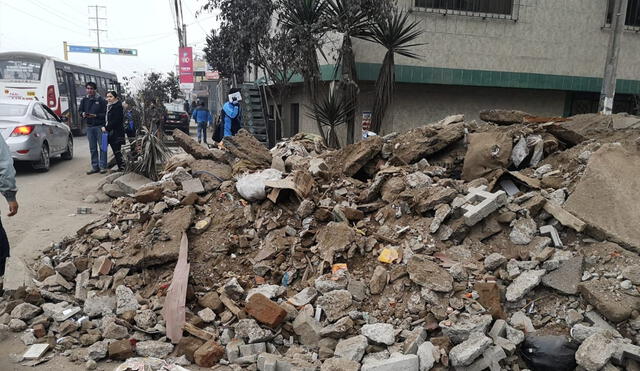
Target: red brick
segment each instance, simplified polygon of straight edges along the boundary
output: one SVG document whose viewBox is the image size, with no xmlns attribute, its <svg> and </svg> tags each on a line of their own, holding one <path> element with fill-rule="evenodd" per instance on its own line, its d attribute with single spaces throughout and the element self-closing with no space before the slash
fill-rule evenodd
<svg viewBox="0 0 640 371">
<path fill-rule="evenodd" d="M 245 309 L 247 313 L 258 321 L 273 328 L 281 324 L 287 315 L 287 312 L 276 303 L 272 301 L 262 294 L 256 293 L 251 296 L 247 304 Z"/>
<path fill-rule="evenodd" d="M 211 367 L 217 364 L 222 358 L 225 354 L 225 348 L 213 341 L 207 341 L 194 352 L 194 358 L 195 362 L 198 366 L 205 367 Z"/>
<path fill-rule="evenodd" d="M 47 333 L 47 331 L 44 325 L 42 324 L 37 324 L 33 326 L 33 331 L 34 335 L 36 338 L 40 338 L 44 337 Z"/>
<path fill-rule="evenodd" d="M 181 338 L 177 345 L 176 351 L 176 355 L 179 356 L 185 355 L 185 356 L 190 362 L 194 362 L 194 353 L 205 343 L 203 340 L 193 337 L 187 336 Z"/>
</svg>

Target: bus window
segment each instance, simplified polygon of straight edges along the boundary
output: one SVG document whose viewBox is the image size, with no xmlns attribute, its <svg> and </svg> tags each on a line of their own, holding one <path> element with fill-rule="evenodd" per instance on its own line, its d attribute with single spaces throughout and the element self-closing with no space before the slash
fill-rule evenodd
<svg viewBox="0 0 640 371">
<path fill-rule="evenodd" d="M 74 72 L 74 81 L 76 85 L 82 85 L 80 79 L 80 74 L 76 72 L 75 74 Z"/>
<path fill-rule="evenodd" d="M 102 82 L 102 83 L 106 90 L 107 88 L 108 90 L 108 84 L 106 78 L 102 77 L 100 78 Z"/>
<path fill-rule="evenodd" d="M 34 58 L 28 58 L 17 56 L 6 56 L 0 59 L 0 79 L 11 80 L 22 80 L 39 81 L 41 78 L 41 74 L 43 62 L 42 60 Z"/>
<path fill-rule="evenodd" d="M 64 76 L 64 71 L 61 69 L 56 69 L 56 74 L 58 85 L 60 95 L 66 96 L 68 93 L 67 85 Z"/>
</svg>

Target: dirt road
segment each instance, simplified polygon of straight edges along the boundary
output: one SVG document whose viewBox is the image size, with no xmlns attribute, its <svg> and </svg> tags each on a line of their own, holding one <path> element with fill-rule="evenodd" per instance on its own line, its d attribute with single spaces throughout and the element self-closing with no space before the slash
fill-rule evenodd
<svg viewBox="0 0 640 371">
<path fill-rule="evenodd" d="M 2 210 L 2 221 L 9 237 L 12 256 L 8 263 L 5 278 L 5 288 L 12 288 L 25 283 L 30 278 L 26 274 L 25 264 L 30 264 L 46 246 L 63 238 L 108 210 L 108 204 L 87 204 L 82 201 L 87 195 L 95 192 L 98 183 L 104 176 L 99 174 L 85 175 L 86 170 L 90 168 L 90 155 L 86 137 L 75 137 L 75 156 L 70 162 L 52 158 L 51 168 L 46 174 L 32 170 L 27 166 L 17 165 L 18 202 L 20 206 L 18 214 L 10 218 L 6 217 L 7 208 L 5 200 L 0 200 L 0 210 Z M 92 207 L 93 215 L 75 215 L 77 207 Z"/>
<path fill-rule="evenodd" d="M 54 242 L 59 241 L 67 235 L 73 234 L 82 226 L 108 211 L 109 204 L 88 204 L 82 201 L 88 195 L 95 192 L 97 185 L 103 176 L 99 174 L 89 175 L 84 174 L 90 167 L 90 156 L 86 137 L 75 137 L 75 157 L 70 161 L 63 161 L 59 159 L 52 159 L 51 169 L 45 173 L 33 171 L 27 166 L 17 165 L 17 176 L 19 211 L 15 217 L 6 217 L 7 207 L 5 200 L 0 199 L 0 210 L 2 214 L 2 221 L 9 237 L 12 256 L 7 264 L 7 271 L 5 275 L 5 288 L 22 284 L 30 280 L 27 268 L 45 247 Z M 11 362 L 11 354 L 22 354 L 27 348 L 19 339 L 20 334 L 10 334 L 8 339 L 0 339 L 0 371 L 35 369 Z M 84 370 L 84 366 L 70 364 L 64 357 L 57 357 L 53 360 L 36 368 L 62 369 L 71 370 Z M 75 215 L 77 207 L 92 207 L 93 215 Z"/>
</svg>

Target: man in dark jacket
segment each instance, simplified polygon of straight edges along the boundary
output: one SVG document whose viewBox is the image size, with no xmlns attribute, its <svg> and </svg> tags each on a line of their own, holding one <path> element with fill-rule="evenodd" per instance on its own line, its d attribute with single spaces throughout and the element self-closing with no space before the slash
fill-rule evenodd
<svg viewBox="0 0 640 371">
<path fill-rule="evenodd" d="M 102 128 L 105 124 L 105 119 L 107 104 L 106 100 L 96 93 L 96 84 L 93 82 L 88 82 L 85 87 L 88 95 L 83 98 L 80 103 L 79 110 L 83 119 L 86 120 L 87 130 L 87 136 L 89 143 L 91 155 L 91 170 L 87 171 L 87 174 L 93 174 L 99 172 L 103 174 L 107 172 L 107 153 L 101 149 Z"/>
</svg>

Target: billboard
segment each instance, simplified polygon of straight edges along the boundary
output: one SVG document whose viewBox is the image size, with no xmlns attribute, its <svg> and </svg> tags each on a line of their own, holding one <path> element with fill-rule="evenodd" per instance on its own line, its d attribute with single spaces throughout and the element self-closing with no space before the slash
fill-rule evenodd
<svg viewBox="0 0 640 371">
<path fill-rule="evenodd" d="M 194 84 L 193 67 L 192 47 L 185 47 L 183 48 L 179 48 L 179 76 L 181 84 Z"/>
</svg>

